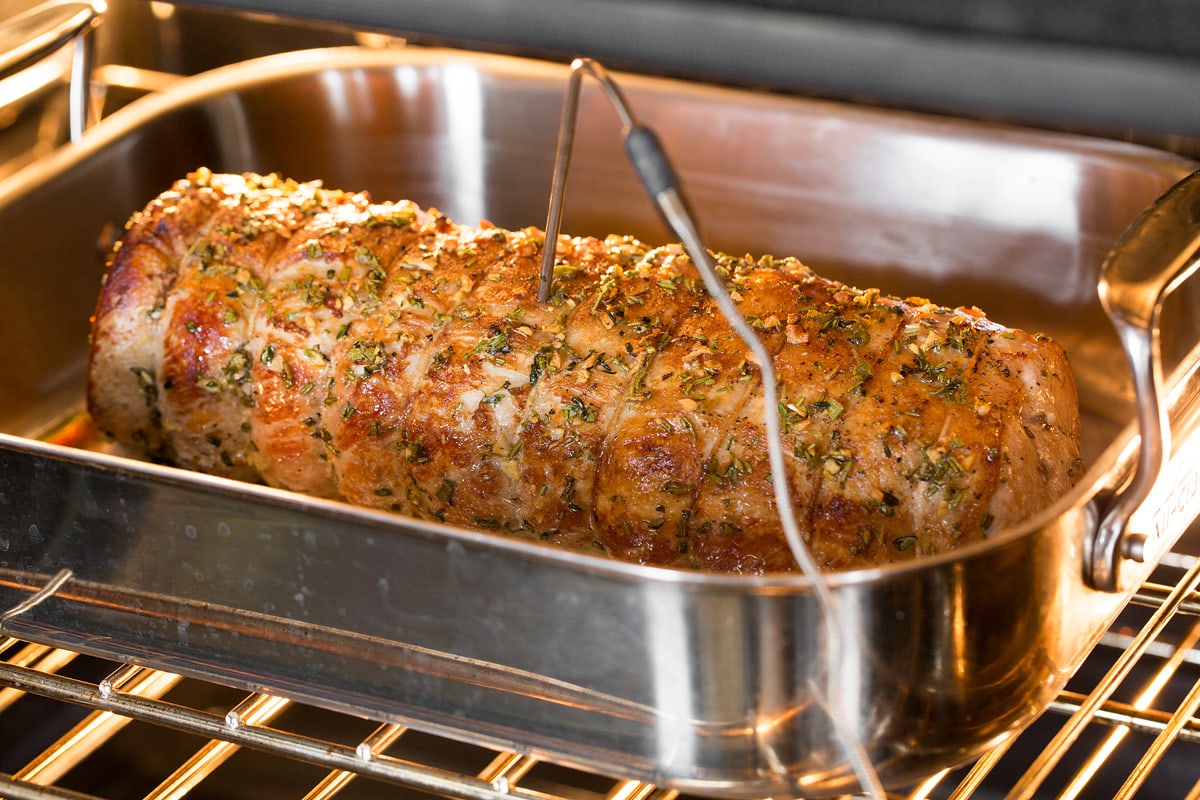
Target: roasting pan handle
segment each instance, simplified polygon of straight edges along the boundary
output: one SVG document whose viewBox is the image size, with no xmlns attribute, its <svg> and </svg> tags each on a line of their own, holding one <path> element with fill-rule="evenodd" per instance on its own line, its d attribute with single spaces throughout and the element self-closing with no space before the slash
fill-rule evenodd
<svg viewBox="0 0 1200 800">
<path fill-rule="evenodd" d="M 92 33 L 101 21 L 105 6 L 103 0 L 84 2 L 73 0 L 53 0 L 41 4 L 0 24 L 0 81 L 40 62 L 74 41 L 75 49 L 72 58 L 69 95 L 69 121 L 71 142 L 77 142 L 88 124 L 89 110 L 90 79 L 93 57 Z"/>
<path fill-rule="evenodd" d="M 1121 559 L 1141 560 L 1148 535 L 1128 530 L 1130 519 L 1147 498 L 1172 454 L 1167 408 L 1162 398 L 1163 373 L 1159 341 L 1159 318 L 1165 297 L 1200 267 L 1200 170 L 1178 182 L 1128 228 L 1103 263 L 1099 283 L 1100 301 L 1115 327 L 1129 361 L 1133 376 L 1141 444 L 1133 475 L 1102 518 L 1091 547 L 1088 581 L 1095 589 L 1116 591 Z"/>
</svg>

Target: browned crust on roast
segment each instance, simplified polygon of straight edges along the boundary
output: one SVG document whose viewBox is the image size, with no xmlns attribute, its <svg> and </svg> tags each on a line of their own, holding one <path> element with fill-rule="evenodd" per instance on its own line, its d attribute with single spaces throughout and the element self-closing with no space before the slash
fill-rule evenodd
<svg viewBox="0 0 1200 800">
<path fill-rule="evenodd" d="M 678 246 L 651 248 L 630 238 L 559 238 L 555 297 L 546 305 L 535 301 L 543 238 L 539 231 L 465 227 L 409 203 L 373 204 L 369 198 L 265 176 L 217 176 L 201 171 L 180 182 L 131 220 L 97 305 L 89 374 L 89 408 L 103 430 L 147 454 L 196 468 L 453 524 L 610 553 L 617 558 L 676 567 L 755 573 L 796 569 L 777 520 L 765 444 L 759 370 L 703 289 L 693 266 Z M 1050 340 L 990 323 L 980 312 L 882 296 L 821 278 L 793 259 L 718 257 L 735 300 L 774 357 L 790 489 L 804 535 L 819 564 L 833 570 L 888 563 L 953 549 L 1016 523 L 1052 503 L 1080 474 L 1079 419 L 1073 379 L 1062 350 Z"/>
</svg>

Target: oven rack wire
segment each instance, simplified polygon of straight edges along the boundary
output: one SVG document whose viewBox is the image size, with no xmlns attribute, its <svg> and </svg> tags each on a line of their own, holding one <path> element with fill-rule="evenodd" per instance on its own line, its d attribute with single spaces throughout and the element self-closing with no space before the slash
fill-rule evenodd
<svg viewBox="0 0 1200 800">
<path fill-rule="evenodd" d="M 173 768 L 164 769 L 154 785 L 136 796 L 157 799 L 229 795 L 209 788 L 231 757 L 274 758 L 273 763 L 311 768 L 310 786 L 292 796 L 306 798 L 358 797 L 363 783 L 413 797 L 439 796 L 467 800 L 675 800 L 680 792 L 621 777 L 618 764 L 609 776 L 582 773 L 512 751 L 492 751 L 430 736 L 397 723 L 355 719 L 354 736 L 329 737 L 327 720 L 313 731 L 286 722 L 300 706 L 286 698 L 223 687 L 156 669 L 153 664 L 105 662 L 45 644 L 2 637 L 0 649 L 0 798 L 96 798 L 73 775 L 104 770 L 103 760 L 127 727 L 139 727 L 143 739 L 180 734 L 188 738 Z M 1200 744 L 1200 592 L 1200 559 L 1170 553 L 1154 577 L 1135 594 L 1131 605 L 1099 642 L 1091 658 L 1032 727 L 968 767 L 944 771 L 905 791 L 889 795 L 896 800 L 964 800 L 968 798 L 1127 798 L 1145 790 L 1151 795 L 1200 800 L 1200 767 L 1180 780 L 1179 769 L 1157 769 L 1171 753 Z M 20 714 L 22 706 L 41 702 L 35 720 L 65 708 L 75 710 L 44 743 L 12 764 L 14 743 L 29 740 L 30 713 Z M 89 661 L 89 671 L 75 668 Z"/>
</svg>

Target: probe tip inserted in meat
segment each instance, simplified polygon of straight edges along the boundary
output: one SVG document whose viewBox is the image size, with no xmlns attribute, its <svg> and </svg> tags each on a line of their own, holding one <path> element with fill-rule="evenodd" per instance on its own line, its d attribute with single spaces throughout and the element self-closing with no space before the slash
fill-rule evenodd
<svg viewBox="0 0 1200 800">
<path fill-rule="evenodd" d="M 561 226 L 566 177 L 573 144 L 578 113 L 578 103 L 582 79 L 585 74 L 591 74 L 604 90 L 621 121 L 623 134 L 626 138 L 637 125 L 630 108 L 619 88 L 600 64 L 590 59 L 577 58 L 572 62 L 569 83 L 561 119 L 554 168 L 554 173 L 545 232 L 545 243 L 539 283 L 538 302 L 547 303 L 551 297 L 558 236 Z"/>
</svg>

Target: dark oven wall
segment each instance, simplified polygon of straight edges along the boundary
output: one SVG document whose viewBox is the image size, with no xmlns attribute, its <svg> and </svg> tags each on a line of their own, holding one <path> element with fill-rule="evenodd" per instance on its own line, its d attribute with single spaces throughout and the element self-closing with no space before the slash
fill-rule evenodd
<svg viewBox="0 0 1200 800">
<path fill-rule="evenodd" d="M 568 0 L 340 0 L 199 0 L 198 5 L 243 9 L 405 33 L 416 39 L 565 58 L 585 54 L 617 67 L 971 117 L 995 119 L 1141 142 L 1193 156 L 1200 152 L 1200 104 L 1194 103 L 1194 88 L 1200 80 L 1200 18 L 1190 0 L 1070 0 L 1046 3 L 1041 0 Z"/>
</svg>

